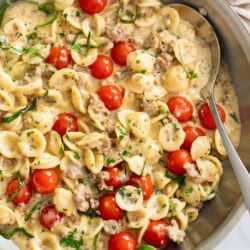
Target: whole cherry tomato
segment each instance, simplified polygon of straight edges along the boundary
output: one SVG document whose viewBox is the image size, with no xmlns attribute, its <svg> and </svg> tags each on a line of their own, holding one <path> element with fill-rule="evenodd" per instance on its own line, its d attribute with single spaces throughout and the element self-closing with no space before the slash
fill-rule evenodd
<svg viewBox="0 0 250 250">
<path fill-rule="evenodd" d="M 167 245 L 169 243 L 169 239 L 168 234 L 166 229 L 168 225 L 164 220 L 160 220 L 156 221 L 150 221 L 150 222 L 144 234 L 143 239 L 146 243 L 153 246 L 157 248 L 160 248 Z"/>
<path fill-rule="evenodd" d="M 175 96 L 177 97 L 172 97 L 172 98 L 168 100 L 167 104 L 171 113 L 175 116 L 178 121 L 182 123 L 189 121 L 191 119 L 193 112 L 193 108 L 192 104 L 186 97 L 182 96 Z"/>
<path fill-rule="evenodd" d="M 118 86 L 111 84 L 107 85 L 101 86 L 97 92 L 97 93 L 99 97 L 103 102 L 107 109 L 112 110 L 118 109 L 122 104 L 123 100 L 123 94 L 121 90 Z"/>
<path fill-rule="evenodd" d="M 39 193 L 44 194 L 48 194 L 54 192 L 58 184 L 58 176 L 55 170 L 51 168 L 52 169 L 36 169 L 32 174 L 30 180 L 31 185 L 34 190 Z"/>
<path fill-rule="evenodd" d="M 109 57 L 105 55 L 98 55 L 97 58 L 93 64 L 89 66 L 90 70 L 91 70 L 92 76 L 98 79 L 105 79 L 112 75 L 112 74 L 114 70 L 114 66 L 113 62 L 110 57 Z"/>
<path fill-rule="evenodd" d="M 62 212 L 58 212 L 53 204 L 48 206 L 44 207 L 41 212 L 40 217 L 40 224 L 46 228 L 48 229 L 52 229 L 51 228 L 54 224 L 62 219 L 64 215 Z"/>
<path fill-rule="evenodd" d="M 204 103 L 200 108 L 198 112 L 198 114 L 200 121 L 201 125 L 205 128 L 209 130 L 213 130 L 217 128 L 216 124 L 214 120 L 211 112 L 209 107 L 207 103 Z M 226 114 L 224 110 L 220 105 L 216 104 L 217 109 L 221 119 L 224 124 L 226 118 Z"/>
<path fill-rule="evenodd" d="M 111 56 L 115 63 L 121 66 L 126 66 L 126 61 L 127 57 L 130 53 L 135 51 L 136 49 L 132 43 L 124 42 L 119 42 L 115 44 L 111 51 Z"/>
<path fill-rule="evenodd" d="M 190 150 L 192 144 L 195 139 L 200 136 L 205 136 L 205 132 L 201 129 L 199 127 L 187 126 L 183 128 L 184 131 L 186 135 L 185 134 L 185 139 L 183 145 L 182 143 L 182 148 L 187 149 L 185 150 Z"/>
<path fill-rule="evenodd" d="M 121 232 L 111 236 L 108 243 L 108 250 L 136 250 L 137 243 L 136 242 L 136 241 L 132 235 L 126 232 Z"/>
<path fill-rule="evenodd" d="M 192 163 L 193 161 L 190 154 L 187 150 L 183 149 L 180 149 L 171 153 L 170 154 L 167 161 L 167 166 L 170 171 L 177 175 L 182 175 L 187 172 L 186 171 L 184 167 L 185 164 L 188 163 Z"/>
<path fill-rule="evenodd" d="M 101 199 L 99 201 L 99 209 L 101 218 L 105 220 L 118 220 L 122 218 L 124 214 L 124 211 L 117 205 L 114 194 L 108 194 L 101 197 Z"/>
<path fill-rule="evenodd" d="M 106 185 L 115 188 L 120 188 L 123 184 L 123 170 L 121 166 L 120 165 L 116 165 L 116 166 L 108 168 L 104 168 L 103 171 L 108 173 L 109 174 L 109 178 L 106 180 L 105 181 Z"/>
<path fill-rule="evenodd" d="M 141 187 L 143 195 L 143 199 L 146 200 L 151 196 L 154 190 L 154 188 L 151 176 L 148 174 L 147 174 L 144 176 L 139 176 L 135 174 L 133 174 L 130 178 L 130 179 L 127 183 L 127 185 L 131 185 L 137 187 L 138 187 L 138 184 Z"/>
<path fill-rule="evenodd" d="M 69 63 L 71 62 L 71 55 L 70 50 L 69 50 L 65 47 L 53 47 L 50 49 L 50 53 L 46 60 L 46 62 L 53 65 L 59 70 L 63 68 L 67 68 Z"/>
<path fill-rule="evenodd" d="M 66 132 L 76 132 L 78 131 L 77 118 L 73 115 L 69 113 L 60 113 L 57 118 L 57 119 L 54 123 L 52 130 L 53 130 L 57 131 L 62 137 Z"/>
<path fill-rule="evenodd" d="M 107 0 L 79 0 L 80 7 L 85 13 L 89 14 L 93 14 L 101 12 L 105 7 L 107 3 Z"/>
<path fill-rule="evenodd" d="M 32 191 L 30 186 L 17 178 L 10 181 L 7 186 L 7 195 L 9 199 L 10 200 L 15 204 L 23 203 L 27 204 L 30 200 L 32 196 Z"/>
</svg>

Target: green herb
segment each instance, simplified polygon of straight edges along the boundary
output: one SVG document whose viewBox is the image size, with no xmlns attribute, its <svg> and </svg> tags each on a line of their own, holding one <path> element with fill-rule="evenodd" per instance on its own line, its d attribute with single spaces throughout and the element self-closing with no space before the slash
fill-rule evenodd
<svg viewBox="0 0 250 250">
<path fill-rule="evenodd" d="M 28 68 L 30 64 L 33 59 L 37 57 L 37 58 L 41 58 L 42 60 L 46 59 L 38 52 L 34 52 L 36 53 L 31 54 L 28 60 Z"/>
<path fill-rule="evenodd" d="M 98 216 L 98 213 L 96 212 L 97 211 L 91 208 L 89 208 L 86 212 L 82 212 L 82 214 L 84 214 L 86 216 L 90 217 L 92 220 L 93 218 Z"/>
<path fill-rule="evenodd" d="M 145 160 L 143 164 L 142 170 L 141 171 L 140 176 L 143 176 L 144 175 L 144 171 L 146 166 L 147 161 Z"/>
<path fill-rule="evenodd" d="M 46 88 L 43 96 L 47 97 L 49 94 L 49 90 L 47 89 Z"/>
<path fill-rule="evenodd" d="M 63 14 L 64 20 L 66 22 L 68 14 L 66 13 Z"/>
<path fill-rule="evenodd" d="M 180 53 L 179 56 L 183 69 L 186 74 L 186 78 L 193 79 L 198 77 L 197 73 L 193 72 L 189 72 L 186 67 L 183 61 L 182 55 Z"/>
<path fill-rule="evenodd" d="M 184 190 L 185 193 L 187 194 L 191 194 L 193 192 L 193 188 L 192 187 L 188 188 L 186 187 Z"/>
<path fill-rule="evenodd" d="M 70 247 L 77 250 L 81 250 L 83 245 L 83 240 L 82 235 L 79 240 L 75 240 L 74 236 L 77 232 L 77 229 L 73 230 L 75 231 L 70 232 L 68 236 L 61 239 L 60 241 L 60 245 L 64 247 Z"/>
<path fill-rule="evenodd" d="M 27 137 L 30 137 L 33 133 L 34 135 L 34 131 L 30 131 L 28 132 L 27 133 Z"/>
<path fill-rule="evenodd" d="M 38 10 L 39 10 L 47 14 L 47 15 L 51 14 L 55 12 L 55 8 L 52 2 L 45 2 L 45 3 L 38 5 Z"/>
<path fill-rule="evenodd" d="M 121 187 L 118 191 L 118 192 L 124 199 L 125 195 L 125 187 Z"/>
<path fill-rule="evenodd" d="M 137 249 L 138 250 L 158 250 L 156 248 L 150 245 L 146 244 L 144 244 L 140 245 Z"/>
<path fill-rule="evenodd" d="M 77 11 L 76 13 L 76 17 L 79 17 L 81 15 L 80 11 Z"/>
<path fill-rule="evenodd" d="M 74 158 L 78 160 L 80 159 L 80 157 L 78 153 L 79 152 L 75 152 L 74 154 Z"/>
<path fill-rule="evenodd" d="M 60 155 L 64 155 L 64 147 L 62 145 L 59 149 L 59 153 Z"/>
<path fill-rule="evenodd" d="M 196 108 L 198 109 L 201 105 L 200 101 L 199 103 L 198 101 L 195 105 Z"/>
<path fill-rule="evenodd" d="M 73 44 L 71 47 L 71 49 L 75 50 L 79 53 L 84 53 L 84 50 L 86 47 L 88 52 L 91 49 L 96 49 L 105 47 L 109 44 L 107 43 L 102 43 L 98 45 L 93 45 L 86 43 L 88 44 Z"/>
<path fill-rule="evenodd" d="M 117 126 L 118 132 L 119 132 L 118 139 L 120 141 L 122 141 L 123 140 L 126 135 L 127 137 L 127 133 L 126 130 L 119 126 Z"/>
<path fill-rule="evenodd" d="M 146 74 L 147 71 L 144 69 L 142 70 L 141 71 L 142 74 Z"/>
<path fill-rule="evenodd" d="M 97 233 L 94 238 L 93 240 L 92 249 L 93 250 L 97 250 L 97 242 L 99 234 L 100 233 Z"/>
<path fill-rule="evenodd" d="M 2 175 L 4 173 L 2 172 L 4 171 L 0 170 L 0 174 L 1 178 L 0 176 L 0 181 L 1 183 L 4 179 Z"/>
<path fill-rule="evenodd" d="M 40 122 L 36 120 L 33 122 L 36 124 L 40 124 Z"/>
<path fill-rule="evenodd" d="M 115 225 L 114 225 L 112 225 L 112 229 L 114 229 L 115 231 L 116 227 Z"/>
<path fill-rule="evenodd" d="M 8 233 L 4 232 L 1 229 L 0 231 L 0 235 L 6 239 L 10 239 L 17 233 L 22 233 L 24 235 L 29 238 L 34 238 L 34 236 L 28 232 L 27 232 L 25 228 L 21 227 L 22 228 L 16 228 L 12 230 L 12 231 Z"/>
<path fill-rule="evenodd" d="M 106 161 L 106 166 L 109 166 L 113 163 L 115 163 L 115 160 L 112 158 L 108 158 Z"/>
<path fill-rule="evenodd" d="M 1 120 L 2 123 L 9 123 L 16 119 L 17 118 L 21 115 L 33 110 L 36 106 L 37 100 L 38 99 L 34 98 L 30 106 L 28 105 L 24 108 L 20 110 L 16 113 L 10 116 L 6 117 L 2 117 Z"/>
<path fill-rule="evenodd" d="M 15 171 L 11 173 L 12 175 L 12 176 L 16 177 L 20 177 L 20 171 L 18 170 L 16 171 Z"/>
<path fill-rule="evenodd" d="M 120 2 L 120 6 L 118 10 L 118 16 L 120 20 L 120 22 L 128 24 L 133 23 L 137 20 L 136 19 L 140 17 L 140 12 L 139 7 L 136 3 L 135 9 L 135 13 L 133 13 L 129 10 L 125 10 L 125 15 L 130 19 L 125 19 L 121 16 L 123 16 L 123 8 Z"/>
<path fill-rule="evenodd" d="M 167 204 L 165 202 L 162 206 L 162 208 L 166 208 L 167 206 Z"/>
<path fill-rule="evenodd" d="M 45 48 L 47 46 L 43 45 L 37 45 L 37 46 L 29 48 L 22 50 L 17 49 L 13 47 L 8 47 L 10 48 L 4 47 L 0 47 L 3 49 L 8 50 L 12 53 L 16 55 L 25 55 L 31 52 L 34 52 L 39 51 Z"/>
<path fill-rule="evenodd" d="M 83 34 L 82 31 L 80 31 L 76 33 L 74 38 L 71 44 L 72 45 L 74 45 L 79 35 Z"/>
<path fill-rule="evenodd" d="M 180 130 L 180 127 L 175 123 L 171 123 L 173 126 L 175 130 L 176 131 Z"/>
<path fill-rule="evenodd" d="M 233 113 L 230 113 L 231 118 L 237 123 L 239 123 L 239 120 L 235 112 L 231 112 Z"/>
<path fill-rule="evenodd" d="M 122 152 L 120 156 L 122 156 L 122 159 L 124 157 L 128 157 L 128 152 L 126 150 Z"/>
<path fill-rule="evenodd" d="M 53 23 L 53 22 L 58 18 L 59 12 L 57 9 L 55 15 L 53 18 L 46 22 L 38 25 L 35 27 L 35 29 L 46 26 Z"/>
<path fill-rule="evenodd" d="M 140 60 L 136 60 L 136 64 L 139 64 L 140 62 Z"/>
<path fill-rule="evenodd" d="M 177 204 L 175 202 L 171 201 L 170 200 L 169 207 L 170 211 L 171 209 L 171 217 L 174 217 L 176 214 L 177 208 Z"/>
<path fill-rule="evenodd" d="M 163 155 L 163 151 L 161 150 L 158 151 L 159 155 L 163 156 L 161 155 Z"/>
<path fill-rule="evenodd" d="M 174 178 L 173 177 L 173 181 L 174 181 L 180 186 L 184 185 L 185 183 L 185 176 L 178 176 Z"/>
<path fill-rule="evenodd" d="M 43 201 L 40 201 L 36 203 L 32 208 L 25 218 L 25 221 L 29 220 L 31 217 L 35 212 L 40 210 L 42 206 Z"/>
<path fill-rule="evenodd" d="M 65 37 L 65 34 L 62 32 L 60 32 L 59 35 L 61 37 Z"/>
<path fill-rule="evenodd" d="M 90 45 L 91 41 L 91 32 L 89 32 L 87 38 L 87 42 L 86 46 L 87 50 L 87 55 L 89 53 L 91 44 Z"/>
<path fill-rule="evenodd" d="M 12 194 L 10 198 L 8 198 L 7 202 L 9 202 L 16 198 L 19 194 L 21 191 L 23 187 L 23 184 L 20 178 L 19 176 L 17 180 L 18 180 L 18 190 Z"/>
<path fill-rule="evenodd" d="M 26 35 L 27 41 L 27 45 L 29 45 L 31 39 L 32 40 L 37 39 L 38 41 L 37 37 L 38 39 L 37 34 L 38 33 L 34 32 L 33 33 Z"/>
</svg>

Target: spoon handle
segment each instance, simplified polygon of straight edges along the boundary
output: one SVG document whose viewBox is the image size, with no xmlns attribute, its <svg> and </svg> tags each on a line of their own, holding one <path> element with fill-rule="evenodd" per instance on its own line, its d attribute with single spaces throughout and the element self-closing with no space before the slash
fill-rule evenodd
<svg viewBox="0 0 250 250">
<path fill-rule="evenodd" d="M 237 179 L 241 189 L 247 208 L 250 214 L 250 175 L 247 170 L 240 158 L 231 141 L 223 125 L 216 107 L 215 99 L 213 94 L 211 94 L 209 98 L 209 103 L 208 103 L 214 119 L 223 142 L 228 154 L 228 157 L 232 166 Z"/>
</svg>

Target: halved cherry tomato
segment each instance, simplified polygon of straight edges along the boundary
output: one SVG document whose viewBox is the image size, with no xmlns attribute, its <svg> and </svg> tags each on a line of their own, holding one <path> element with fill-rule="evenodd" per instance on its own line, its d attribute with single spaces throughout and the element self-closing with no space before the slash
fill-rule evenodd
<svg viewBox="0 0 250 250">
<path fill-rule="evenodd" d="M 32 174 L 30 180 L 31 185 L 34 190 L 39 193 L 44 194 L 48 194 L 54 192 L 58 184 L 58 176 L 55 170 L 51 168 L 49 169 L 36 169 Z"/>
<path fill-rule="evenodd" d="M 113 62 L 110 57 L 109 57 L 105 55 L 98 55 L 97 58 L 93 64 L 89 66 L 90 70 L 91 70 L 92 76 L 98 79 L 105 79 L 112 75 L 112 74 L 114 70 L 114 66 Z"/>
<path fill-rule="evenodd" d="M 48 206 L 44 207 L 41 212 L 40 217 L 40 224 L 46 228 L 48 229 L 52 229 L 51 228 L 54 224 L 62 219 L 64 215 L 62 212 L 58 212 L 53 204 Z"/>
<path fill-rule="evenodd" d="M 105 7 L 107 3 L 107 0 L 79 0 L 80 7 L 85 13 L 89 14 L 93 14 L 101 12 Z"/>
<path fill-rule="evenodd" d="M 112 110 L 118 109 L 122 104 L 123 100 L 123 94 L 121 90 L 118 86 L 111 84 L 107 85 L 101 86 L 97 92 L 99 97 L 103 102 L 107 109 Z"/>
<path fill-rule="evenodd" d="M 136 49 L 132 43 L 124 42 L 119 42 L 115 44 L 111 51 L 111 56 L 115 63 L 121 66 L 126 66 L 126 61 L 127 57 L 130 53 L 135 51 Z"/>
<path fill-rule="evenodd" d="M 53 47 L 50 49 L 50 53 L 46 60 L 46 62 L 53 65 L 59 70 L 63 68 L 67 68 L 69 63 L 71 62 L 71 55 L 70 50 L 69 50 L 65 47 Z"/>
<path fill-rule="evenodd" d="M 205 132 L 201 129 L 199 127 L 187 126 L 183 128 L 184 131 L 186 135 L 185 134 L 185 138 L 184 142 L 181 147 L 187 150 L 190 150 L 192 144 L 195 139 L 200 136 L 205 136 Z"/>
<path fill-rule="evenodd" d="M 209 130 L 213 130 L 217 128 L 216 124 L 214 120 L 211 112 L 209 107 L 207 103 L 204 103 L 200 108 L 198 112 L 198 114 L 200 121 L 201 125 L 205 128 Z M 224 110 L 220 105 L 216 104 L 218 112 L 220 116 L 222 122 L 224 123 L 226 118 L 226 114 Z"/>
<path fill-rule="evenodd" d="M 130 179 L 127 183 L 127 185 L 131 185 L 137 187 L 138 187 L 138 184 L 141 187 L 143 195 L 143 199 L 146 200 L 151 196 L 154 190 L 154 188 L 151 176 L 148 174 L 147 174 L 144 176 L 139 176 L 135 174 L 133 174 L 130 178 Z"/>
<path fill-rule="evenodd" d="M 22 181 L 17 179 L 14 179 L 10 181 L 7 186 L 7 195 L 10 200 L 15 204 L 23 203 L 27 204 L 30 200 L 32 196 L 32 191 L 30 186 Z"/>
<path fill-rule="evenodd" d="M 182 123 L 189 121 L 191 119 L 193 112 L 193 106 L 192 104 L 186 97 L 182 96 L 175 96 L 177 97 L 172 97 L 172 98 L 168 100 L 167 104 L 171 113 L 175 116 L 178 121 Z"/>
<path fill-rule="evenodd" d="M 53 127 L 51 129 L 56 131 L 62 136 L 67 132 L 76 132 L 78 131 L 77 118 L 73 115 L 69 113 L 60 113 L 58 116 L 57 120 L 55 121 Z"/>
<path fill-rule="evenodd" d="M 150 222 L 144 234 L 143 239 L 146 243 L 151 245 L 157 248 L 160 248 L 167 245 L 169 243 L 169 239 L 167 231 L 167 229 L 166 229 L 168 225 L 164 220 L 159 220 L 157 221 L 150 221 Z"/>
<path fill-rule="evenodd" d="M 121 232 L 111 236 L 108 243 L 108 250 L 136 250 L 137 243 L 136 242 L 136 241 L 132 235 L 126 232 Z"/>
<path fill-rule="evenodd" d="M 170 154 L 167 161 L 167 166 L 170 171 L 177 175 L 182 175 L 187 172 L 186 171 L 184 167 L 185 164 L 188 163 L 192 163 L 193 161 L 190 154 L 187 150 L 183 149 L 180 149 L 171 153 Z"/>
<path fill-rule="evenodd" d="M 108 195 L 104 195 L 99 201 L 99 209 L 101 218 L 105 220 L 118 220 L 122 218 L 124 214 L 124 211 L 117 205 L 114 194 L 106 194 Z"/>
<path fill-rule="evenodd" d="M 120 165 L 116 165 L 116 166 L 109 168 L 104 168 L 103 171 L 108 173 L 109 174 L 109 178 L 106 180 L 105 181 L 106 185 L 115 188 L 120 188 L 123 184 L 123 170 L 121 166 Z"/>
</svg>

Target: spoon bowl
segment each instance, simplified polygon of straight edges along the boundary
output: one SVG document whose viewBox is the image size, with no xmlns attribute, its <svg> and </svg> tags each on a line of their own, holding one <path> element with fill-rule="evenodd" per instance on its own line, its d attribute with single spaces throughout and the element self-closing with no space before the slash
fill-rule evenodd
<svg viewBox="0 0 250 250">
<path fill-rule="evenodd" d="M 194 27 L 198 36 L 200 37 L 207 43 L 211 50 L 212 67 L 209 80 L 201 90 L 201 96 L 207 101 L 221 137 L 227 152 L 228 157 L 237 179 L 242 192 L 243 197 L 250 214 L 250 175 L 247 170 L 240 158 L 231 141 L 220 118 L 219 114 L 217 110 L 214 95 L 214 85 L 219 71 L 221 55 L 220 49 L 220 45 L 216 34 L 213 28 L 204 16 L 208 15 L 204 8 L 200 8 L 199 12 L 188 6 L 182 4 L 174 3 L 169 5 L 176 9 L 179 13 L 181 18 L 190 22 Z"/>
</svg>

